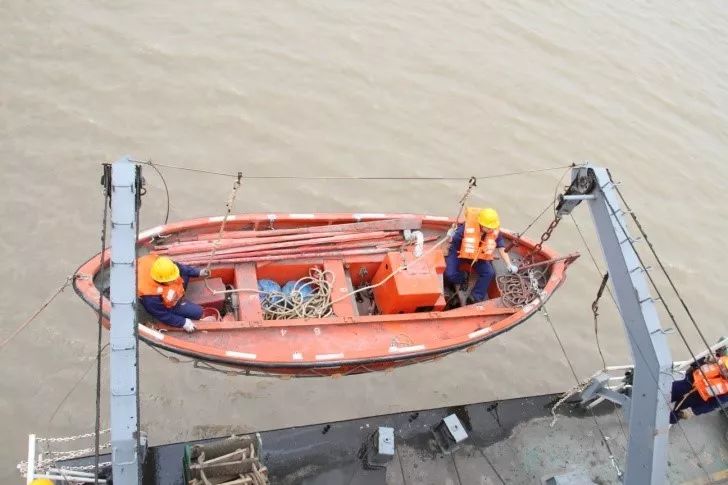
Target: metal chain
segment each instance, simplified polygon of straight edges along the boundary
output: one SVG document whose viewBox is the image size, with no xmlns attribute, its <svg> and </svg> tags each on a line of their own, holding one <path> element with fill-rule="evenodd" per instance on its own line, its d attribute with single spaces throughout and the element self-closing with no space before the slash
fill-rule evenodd
<svg viewBox="0 0 728 485">
<path fill-rule="evenodd" d="M 524 228 L 521 232 L 517 233 L 518 236 L 524 236 L 535 223 L 539 221 L 542 216 L 550 209 L 554 207 L 555 203 L 553 200 Z"/>
<path fill-rule="evenodd" d="M 529 268 L 527 282 L 524 275 L 519 274 L 513 275 L 501 275 L 496 278 L 496 282 L 502 295 L 502 299 L 505 304 L 509 306 L 522 306 L 534 300 L 541 292 L 541 288 L 538 283 L 534 283 L 534 272 Z M 543 246 L 551 237 L 554 231 L 558 226 L 562 218 L 560 215 L 555 214 L 554 218 L 542 234 L 538 243 L 526 254 L 521 259 L 521 268 L 526 267 L 536 262 L 535 259 L 537 254 L 541 251 Z M 555 201 L 552 201 L 526 228 L 522 233 L 518 234 L 519 238 L 535 224 L 549 208 L 555 207 Z M 545 267 L 535 280 L 539 281 L 544 277 L 548 267 Z M 507 250 L 514 246 L 519 245 L 517 238 Z"/>
<path fill-rule="evenodd" d="M 572 163 L 562 175 L 554 188 L 554 197 L 534 219 L 527 225 L 525 229 L 520 232 L 513 234 L 517 237 L 511 241 L 507 246 L 506 251 L 510 251 L 514 247 L 518 247 L 520 244 L 520 238 L 528 232 L 532 226 L 534 226 L 549 209 L 553 209 L 555 214 L 556 205 L 558 200 L 557 194 L 564 178 L 576 165 Z"/>
<path fill-rule="evenodd" d="M 87 471 L 94 470 L 95 466 L 94 463 L 90 465 L 78 466 L 66 466 L 54 467 L 60 470 L 75 471 Z M 23 478 L 27 477 L 27 462 L 22 461 L 16 465 L 20 472 L 20 474 Z M 103 462 L 98 464 L 99 468 L 104 468 L 110 466 L 112 466 L 112 462 Z M 44 463 L 43 465 L 37 465 L 36 469 L 41 468 L 39 469 L 51 468 Z M 48 464 L 53 466 L 53 463 Z"/>
<path fill-rule="evenodd" d="M 540 252 L 544 243 L 548 241 L 551 237 L 553 232 L 558 226 L 562 218 L 558 215 L 554 217 L 554 218 L 542 235 L 541 234 L 540 240 L 523 259 L 527 264 L 533 263 L 535 258 L 536 254 Z"/>
<path fill-rule="evenodd" d="M 543 244 L 551 238 L 553 232 L 559 224 L 562 218 L 555 209 L 554 218 L 541 236 L 540 240 L 523 259 L 526 264 L 535 262 L 535 255 L 541 251 Z M 575 178 L 567 188 L 566 187 L 565 193 L 569 193 L 577 182 Z M 557 198 L 556 193 L 551 205 L 556 209 Z M 556 187 L 555 192 L 557 191 L 563 177 L 563 175 Z M 572 164 L 571 168 L 576 166 Z M 568 169 L 564 174 L 568 173 Z M 540 215 L 537 217 L 541 217 L 541 213 Z"/>
<path fill-rule="evenodd" d="M 35 464 L 35 471 L 40 470 L 44 470 L 52 467 L 56 467 L 59 461 L 63 461 L 86 457 L 95 452 L 95 447 L 82 448 L 84 449 L 61 451 L 57 451 L 47 450 L 43 452 Z M 51 443 L 68 442 L 77 439 L 87 438 L 95 436 L 94 432 L 86 434 L 61 438 L 47 438 L 49 439 L 38 438 L 37 441 Z M 95 464 L 82 467 L 58 467 L 69 470 L 79 470 L 83 469 L 92 470 L 96 468 Z M 16 465 L 21 472 L 27 476 L 27 462 L 23 461 Z M 100 445 L 99 449 L 105 450 L 111 448 L 111 443 L 107 442 Z M 104 466 L 103 462 L 99 467 Z"/>
<path fill-rule="evenodd" d="M 540 279 L 544 275 L 540 273 L 533 269 L 529 269 L 528 272 L 528 276 L 533 292 L 542 297 L 542 287 L 540 283 Z"/>
<path fill-rule="evenodd" d="M 64 467 L 60 467 L 61 470 L 78 471 L 85 471 L 92 470 L 97 467 L 94 465 L 87 465 L 83 466 L 76 466 Z M 99 469 L 107 467 L 112 466 L 112 462 L 103 462 L 98 464 Z"/>
<path fill-rule="evenodd" d="M 65 437 L 43 438 L 37 438 L 36 441 L 43 443 L 43 442 L 54 443 L 61 443 L 73 441 L 80 439 L 95 437 L 96 433 L 92 432 L 90 433 L 82 434 L 73 436 Z M 101 430 L 99 434 L 103 435 L 107 433 L 111 430 L 107 428 L 108 429 Z"/>
<path fill-rule="evenodd" d="M 498 275 L 496 279 L 496 283 L 500 293 L 502 302 L 508 307 L 523 307 L 535 299 L 539 294 L 533 291 L 532 286 L 527 283 L 526 276 L 509 274 L 507 275 Z"/>
<path fill-rule="evenodd" d="M 539 269 L 531 268 L 526 275 L 522 274 L 515 274 L 497 275 L 496 281 L 501 297 L 502 302 L 509 307 L 522 307 L 528 304 L 541 295 L 544 284 L 545 272 Z"/>
<path fill-rule="evenodd" d="M 562 394 L 561 398 L 552 405 L 550 411 L 552 416 L 552 420 L 549 426 L 552 427 L 556 424 L 558 418 L 556 414 L 557 409 L 572 397 L 576 394 L 580 393 L 586 389 L 590 383 L 591 379 L 599 373 L 597 373 L 590 378 L 574 386 L 570 389 Z"/>
<path fill-rule="evenodd" d="M 46 454 L 51 458 L 41 461 L 53 462 L 66 460 L 83 457 L 95 452 L 95 447 L 89 447 L 83 449 L 64 451 L 47 451 Z M 108 442 L 100 445 L 99 449 L 108 449 L 112 445 Z"/>
</svg>

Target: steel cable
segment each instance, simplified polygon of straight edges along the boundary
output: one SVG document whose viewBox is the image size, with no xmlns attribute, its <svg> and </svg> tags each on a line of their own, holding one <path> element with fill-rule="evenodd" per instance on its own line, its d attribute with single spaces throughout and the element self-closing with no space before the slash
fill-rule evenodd
<svg viewBox="0 0 728 485">
<path fill-rule="evenodd" d="M 684 333 L 677 322 L 675 317 L 663 296 L 652 276 L 646 269 L 644 272 L 657 295 L 659 300 L 666 311 L 683 342 L 690 354 L 693 361 L 697 361 L 696 355 L 689 343 Z M 611 212 L 610 216 L 614 218 L 627 238 L 626 240 L 634 252 L 639 262 L 640 266 L 644 269 L 646 266 L 634 243 L 634 240 L 629 237 L 625 226 L 618 216 L 616 209 L 612 205 L 606 197 L 604 199 Z M 728 418 L 728 412 L 721 400 L 716 397 L 716 401 L 725 417 Z M 697 368 L 701 373 L 703 378 L 707 382 L 708 380 L 703 371 L 702 366 Z M 712 351 L 708 344 L 708 355 L 712 355 Z M 610 183 L 614 183 L 610 178 Z"/>
<path fill-rule="evenodd" d="M 104 185 L 103 215 L 101 233 L 101 248 L 99 266 L 99 277 L 100 285 L 99 289 L 98 314 L 98 326 L 97 349 L 96 364 L 97 362 L 95 417 L 94 470 L 94 483 L 98 485 L 99 461 L 100 449 L 99 436 L 101 425 L 101 366 L 103 323 L 103 301 L 104 295 L 102 289 L 104 283 L 106 268 L 104 263 L 106 251 L 107 228 L 108 210 L 110 205 L 111 193 L 111 165 L 104 164 Z"/>
<path fill-rule="evenodd" d="M 13 340 L 18 335 L 44 311 L 55 299 L 62 292 L 74 281 L 74 275 L 66 277 L 66 280 L 27 320 L 13 331 L 0 345 L 0 350 Z"/>
<path fill-rule="evenodd" d="M 677 297 L 686 313 L 693 324 L 701 339 L 708 350 L 711 354 L 710 346 L 700 327 L 696 321 L 682 296 L 677 288 L 670 275 L 657 254 L 655 249 L 648 237 L 643 227 L 630 207 L 627 203 L 616 184 L 614 186 L 615 190 L 624 204 L 627 210 L 648 246 L 655 259 Z"/>
<path fill-rule="evenodd" d="M 378 180 L 409 181 L 455 181 L 470 180 L 471 177 L 427 176 L 418 177 L 416 176 L 304 176 L 282 175 L 246 175 L 245 179 L 276 180 L 367 180 L 374 181 Z M 233 178 L 237 177 L 237 173 L 232 173 L 208 170 L 154 162 L 155 166 L 171 169 Z M 476 177 L 479 179 L 487 179 L 498 178 L 544 172 L 573 167 L 570 165 L 562 165 L 558 166 L 545 168 L 510 172 L 498 174 L 494 174 Z M 144 161 L 134 161 L 137 163 L 146 164 L 150 164 L 150 162 Z"/>
<path fill-rule="evenodd" d="M 143 163 L 148 165 L 152 167 L 157 173 L 159 175 L 164 187 L 166 199 L 166 209 L 164 221 L 164 226 L 168 223 L 170 211 L 170 207 L 171 203 L 169 189 L 165 178 L 161 171 L 158 168 L 154 162 L 150 158 L 150 160 L 143 162 L 138 163 Z"/>
</svg>

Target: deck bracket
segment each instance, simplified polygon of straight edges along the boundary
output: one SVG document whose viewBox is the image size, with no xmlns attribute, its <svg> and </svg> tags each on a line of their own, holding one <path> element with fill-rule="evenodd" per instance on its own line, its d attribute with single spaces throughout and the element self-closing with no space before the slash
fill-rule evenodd
<svg viewBox="0 0 728 485">
<path fill-rule="evenodd" d="M 613 378 L 607 372 L 602 372 L 592 378 L 585 389 L 579 395 L 582 407 L 591 408 L 604 400 L 607 400 L 623 408 L 626 415 L 628 415 L 630 410 L 630 397 L 623 393 L 609 387 Z M 625 390 L 623 386 L 620 390 Z"/>
<path fill-rule="evenodd" d="M 468 438 L 468 434 L 460 420 L 456 414 L 452 414 L 447 416 L 432 430 L 432 434 L 440 450 L 445 454 L 450 454 L 460 448 L 462 442 Z"/>
<path fill-rule="evenodd" d="M 394 428 L 388 427 L 380 426 L 369 438 L 365 444 L 366 452 L 364 459 L 365 468 L 372 469 L 385 468 L 392 461 L 395 454 L 395 443 Z"/>
</svg>

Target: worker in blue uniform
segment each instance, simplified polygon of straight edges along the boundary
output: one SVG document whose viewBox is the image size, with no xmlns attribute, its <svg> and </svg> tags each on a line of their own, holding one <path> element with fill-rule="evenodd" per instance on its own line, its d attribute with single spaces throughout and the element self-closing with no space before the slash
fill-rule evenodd
<svg viewBox="0 0 728 485">
<path fill-rule="evenodd" d="M 202 319 L 203 313 L 203 307 L 184 298 L 186 288 L 191 277 L 209 277 L 209 270 L 196 268 L 174 262 L 170 258 L 152 253 L 138 259 L 138 274 L 137 293 L 143 306 L 152 317 L 161 322 L 174 327 L 183 328 L 187 333 L 192 332 L 196 329 L 195 321 Z"/>
<path fill-rule="evenodd" d="M 452 236 L 452 240 L 449 251 L 446 257 L 446 267 L 444 275 L 446 283 L 457 286 L 467 285 L 468 273 L 460 270 L 460 264 L 466 263 L 471 265 L 478 278 L 466 303 L 482 302 L 488 298 L 488 288 L 495 275 L 495 270 L 492 263 L 497 250 L 508 271 L 515 274 L 519 269 L 511 262 L 509 255 L 505 250 L 505 242 L 500 230 L 500 220 L 497 212 L 491 208 L 480 209 L 476 208 L 466 208 L 465 213 L 465 222 L 457 227 Z"/>
<path fill-rule="evenodd" d="M 687 373 L 684 379 L 674 381 L 672 385 L 671 402 L 674 403 L 670 415 L 670 423 L 673 424 L 682 419 L 687 419 L 693 416 L 709 413 L 721 407 L 728 408 L 728 356 L 719 355 L 708 361 L 704 358 L 697 361 L 693 366 L 692 371 Z"/>
</svg>

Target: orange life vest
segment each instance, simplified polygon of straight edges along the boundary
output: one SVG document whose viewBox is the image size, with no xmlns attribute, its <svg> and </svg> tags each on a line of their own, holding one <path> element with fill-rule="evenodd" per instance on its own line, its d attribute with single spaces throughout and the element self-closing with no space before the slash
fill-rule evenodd
<svg viewBox="0 0 728 485">
<path fill-rule="evenodd" d="M 137 293 L 138 297 L 149 296 L 157 296 L 161 297 L 163 303 L 166 308 L 173 308 L 180 300 L 184 295 L 185 291 L 184 286 L 184 280 L 180 277 L 170 283 L 162 284 L 152 279 L 150 272 L 153 264 L 159 256 L 153 253 L 151 253 L 138 259 L 137 264 L 137 272 L 138 276 L 137 289 Z"/>
<path fill-rule="evenodd" d="M 461 245 L 459 249 L 458 257 L 468 259 L 477 259 L 489 261 L 493 261 L 499 234 L 499 230 L 487 231 L 484 236 L 481 226 L 478 222 L 478 215 L 481 209 L 475 208 L 465 208 L 465 215 L 464 232 Z"/>
<path fill-rule="evenodd" d="M 728 394 L 728 356 L 724 356 L 719 358 L 717 362 L 703 364 L 700 369 L 693 370 L 693 385 L 703 400 L 707 401 L 711 398 Z"/>
</svg>

